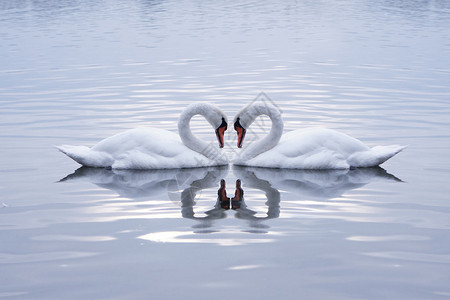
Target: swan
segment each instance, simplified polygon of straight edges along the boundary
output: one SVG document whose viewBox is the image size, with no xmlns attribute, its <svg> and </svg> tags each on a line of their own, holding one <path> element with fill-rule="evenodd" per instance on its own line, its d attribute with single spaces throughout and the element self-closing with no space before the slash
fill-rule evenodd
<svg viewBox="0 0 450 300">
<path fill-rule="evenodd" d="M 216 106 L 206 103 L 192 103 L 180 115 L 178 125 L 179 136 L 173 132 L 161 129 L 140 127 L 116 134 L 101 141 L 91 148 L 84 146 L 74 146 L 68 145 L 56 146 L 57 149 L 82 165 L 92 167 L 103 167 L 115 169 L 158 169 L 187 168 L 211 166 L 228 165 L 228 161 L 225 155 L 218 149 L 194 136 L 190 128 L 189 123 L 192 117 L 198 114 L 204 116 L 214 129 L 221 149 L 224 145 L 224 133 L 227 128 L 227 119 L 224 113 Z"/>
<path fill-rule="evenodd" d="M 261 115 L 267 115 L 271 120 L 272 126 L 267 136 L 250 144 L 234 157 L 233 164 L 238 165 L 277 168 L 302 169 L 346 169 L 362 167 L 373 167 L 381 164 L 405 148 L 404 146 L 395 145 L 387 146 L 378 146 L 370 148 L 360 141 L 343 133 L 334 130 L 323 128 L 309 128 L 294 130 L 283 135 L 283 123 L 280 112 L 273 104 L 255 102 L 241 109 L 234 118 L 234 127 L 237 132 L 237 146 L 242 149 L 246 131 L 255 119 Z"/>
</svg>

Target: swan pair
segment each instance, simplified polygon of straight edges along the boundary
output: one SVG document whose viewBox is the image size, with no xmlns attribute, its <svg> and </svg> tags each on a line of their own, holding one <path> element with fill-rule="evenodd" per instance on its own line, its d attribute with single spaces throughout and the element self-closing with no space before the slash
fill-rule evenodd
<svg viewBox="0 0 450 300">
<path fill-rule="evenodd" d="M 234 119 L 234 127 L 238 134 L 237 147 L 242 148 L 246 131 L 256 118 L 261 115 L 266 115 L 272 120 L 272 126 L 268 135 L 262 139 L 250 144 L 235 156 L 233 164 L 238 165 L 277 168 L 302 169 L 342 169 L 378 166 L 405 148 L 397 145 L 369 147 L 358 140 L 342 133 L 333 130 L 321 128 L 310 128 L 294 130 L 283 135 L 283 123 L 280 111 L 273 105 L 266 103 L 253 103 L 240 110 Z M 189 125 L 191 118 L 195 115 L 203 115 L 214 129 L 220 148 L 224 148 L 224 133 L 227 129 L 227 117 L 218 107 L 207 103 L 195 103 L 190 105 L 181 113 L 178 124 L 179 136 L 172 132 L 156 128 L 137 128 L 114 135 L 101 141 L 91 148 L 84 146 L 72 146 L 68 145 L 56 146 L 59 150 L 80 164 L 91 167 L 101 167 L 119 169 L 164 169 L 201 167 L 227 165 L 228 163 L 225 153 L 193 135 Z"/>
</svg>

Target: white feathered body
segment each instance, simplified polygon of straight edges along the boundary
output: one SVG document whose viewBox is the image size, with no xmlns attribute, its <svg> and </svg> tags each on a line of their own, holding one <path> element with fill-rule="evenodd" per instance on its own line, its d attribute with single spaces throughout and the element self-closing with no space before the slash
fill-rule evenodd
<svg viewBox="0 0 450 300">
<path fill-rule="evenodd" d="M 353 167 L 369 167 L 378 166 L 394 155 L 401 151 L 405 147 L 396 145 L 386 146 L 378 146 L 370 148 L 360 141 L 343 133 L 334 130 L 323 128 L 306 128 L 288 132 L 281 136 L 280 141 L 273 148 L 258 155 L 252 158 L 251 153 L 246 153 L 246 148 L 234 158 L 234 164 L 239 165 L 278 168 L 303 169 L 347 169 Z"/>
<path fill-rule="evenodd" d="M 223 158 L 226 157 L 222 152 L 210 145 L 212 154 L 217 152 L 216 159 L 211 159 L 185 146 L 178 135 L 170 131 L 157 128 L 140 127 L 123 132 L 104 139 L 91 148 L 84 146 L 72 146 L 68 145 L 58 146 L 57 148 L 77 162 L 85 166 L 94 167 L 110 167 L 114 169 L 159 169 L 186 168 L 225 165 L 229 163 Z"/>
</svg>

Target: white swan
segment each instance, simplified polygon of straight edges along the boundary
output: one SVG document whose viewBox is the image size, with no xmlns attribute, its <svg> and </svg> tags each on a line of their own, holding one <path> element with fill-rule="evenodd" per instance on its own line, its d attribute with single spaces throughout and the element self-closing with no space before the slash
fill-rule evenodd
<svg viewBox="0 0 450 300">
<path fill-rule="evenodd" d="M 236 156 L 233 163 L 237 165 L 279 168 L 304 169 L 345 169 L 359 167 L 369 167 L 378 166 L 405 148 L 404 146 L 395 145 L 387 146 L 378 146 L 370 148 L 357 139 L 331 129 L 319 128 L 308 128 L 295 130 L 282 135 L 283 129 L 283 123 L 280 112 L 275 106 L 267 103 L 254 103 L 243 108 L 236 116 L 234 120 L 234 127 L 237 132 L 238 138 L 237 144 L 241 149 L 246 131 L 258 115 L 266 115 L 272 120 L 272 126 L 269 134 L 262 139 L 250 144 Z"/>
<path fill-rule="evenodd" d="M 190 105 L 181 113 L 178 124 L 179 136 L 171 131 L 155 128 L 138 128 L 129 130 L 104 139 L 91 148 L 84 146 L 76 146 L 64 145 L 55 147 L 80 164 L 91 167 L 104 167 L 116 169 L 157 169 L 186 168 L 223 165 L 228 165 L 227 157 L 222 151 L 194 136 L 190 129 L 189 122 L 194 115 L 202 115 L 214 127 L 220 148 L 224 147 L 224 133 L 227 128 L 227 119 L 224 113 L 216 106 L 206 103 L 195 103 Z"/>
</svg>

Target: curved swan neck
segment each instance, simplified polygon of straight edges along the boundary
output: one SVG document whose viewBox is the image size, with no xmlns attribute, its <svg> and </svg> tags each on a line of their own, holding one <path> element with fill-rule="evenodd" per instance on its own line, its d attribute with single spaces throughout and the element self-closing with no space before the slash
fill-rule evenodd
<svg viewBox="0 0 450 300">
<path fill-rule="evenodd" d="M 277 108 L 272 105 L 264 103 L 256 103 L 243 109 L 239 114 L 245 128 L 248 128 L 254 121 L 258 116 L 263 115 L 267 115 L 271 119 L 272 125 L 269 134 L 263 138 L 250 144 L 241 154 L 244 159 L 250 159 L 258 155 L 271 149 L 277 145 L 282 135 L 284 127 L 280 112 Z"/>
<path fill-rule="evenodd" d="M 210 104 L 206 103 L 196 103 L 188 106 L 180 115 L 178 125 L 178 129 L 180 137 L 184 145 L 193 150 L 197 152 L 202 154 L 208 158 L 214 160 L 218 158 L 220 152 L 211 144 L 205 142 L 194 136 L 190 128 L 190 121 L 193 116 L 198 115 L 202 115 L 214 128 L 217 120 L 222 120 L 223 113 L 216 107 Z"/>
</svg>

